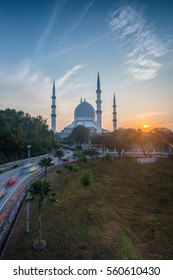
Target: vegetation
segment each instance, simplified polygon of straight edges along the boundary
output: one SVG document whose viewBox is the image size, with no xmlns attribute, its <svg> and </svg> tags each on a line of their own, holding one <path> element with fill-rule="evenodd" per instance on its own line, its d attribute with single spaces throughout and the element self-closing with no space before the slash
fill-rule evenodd
<svg viewBox="0 0 173 280">
<path fill-rule="evenodd" d="M 7 172 L 11 170 L 19 167 L 21 165 L 15 164 L 14 163 L 11 167 L 3 168 L 5 169 L 0 169 L 0 174 Z"/>
<path fill-rule="evenodd" d="M 55 156 L 58 157 L 59 163 L 60 161 L 60 160 L 64 155 L 64 151 L 60 149 L 57 149 L 55 153 Z"/>
<path fill-rule="evenodd" d="M 0 110 L 0 129 L 1 133 L 0 134 L 0 164 L 6 162 L 18 159 L 22 159 L 27 157 L 27 146 L 31 145 L 32 149 L 31 150 L 31 156 L 35 156 L 46 153 L 50 152 L 52 148 L 54 140 L 53 133 L 49 131 L 48 126 L 45 120 L 41 116 L 31 117 L 27 112 L 26 114 L 22 111 L 17 111 L 13 109 L 7 109 L 5 110 Z"/>
<path fill-rule="evenodd" d="M 71 146 L 75 145 L 74 144 L 74 140 L 70 137 L 66 137 L 61 139 L 60 138 L 60 143 L 64 145 Z"/>
<path fill-rule="evenodd" d="M 99 155 L 98 151 L 93 149 L 91 149 L 83 151 L 83 154 L 86 156 L 90 156 L 92 158 L 97 157 Z"/>
<path fill-rule="evenodd" d="M 101 135 L 97 135 L 92 138 L 92 144 L 99 148 L 114 149 L 118 152 L 119 156 L 120 157 L 121 157 L 122 151 L 125 150 L 127 151 L 133 149 L 138 149 L 140 148 L 143 152 L 144 156 L 151 153 L 150 152 L 154 149 L 155 149 L 159 151 L 166 151 L 173 152 L 173 133 L 170 129 L 164 128 L 156 128 L 151 131 L 146 133 L 138 129 L 138 130 L 133 129 L 129 128 L 128 129 L 120 128 L 112 132 Z"/>
<path fill-rule="evenodd" d="M 80 178 L 81 185 L 85 188 L 86 191 L 86 187 L 88 187 L 91 183 L 91 170 L 84 170 L 82 173 L 81 177 Z"/>
<path fill-rule="evenodd" d="M 45 158 L 41 159 L 39 163 L 38 163 L 40 167 L 46 168 L 45 169 L 45 178 L 47 175 L 47 169 L 50 165 L 51 167 L 52 158 L 48 157 L 49 158 Z"/>
<path fill-rule="evenodd" d="M 89 140 L 90 139 L 93 146 L 94 146 L 100 150 L 102 149 L 103 152 L 108 149 L 116 150 L 120 158 L 124 151 L 129 151 L 133 149 L 141 149 L 145 157 L 150 154 L 150 152 L 154 149 L 161 152 L 164 151 L 170 152 L 170 154 L 173 153 L 173 133 L 170 129 L 164 128 L 155 128 L 149 132 L 144 132 L 139 129 L 126 128 L 128 129 L 123 128 L 119 128 L 113 132 L 102 134 L 97 134 L 93 136 L 89 135 L 86 138 L 84 135 L 83 126 L 77 126 L 73 132 L 74 135 L 73 138 L 78 145 L 76 145 L 76 150 L 80 151 L 82 143 L 85 143 L 85 138 Z M 89 150 L 85 153 L 84 151 L 83 155 L 95 156 L 94 152 L 97 153 L 96 150 Z M 69 140 L 71 139 L 72 135 L 70 135 Z M 78 152 L 78 157 L 80 154 Z"/>
<path fill-rule="evenodd" d="M 89 157 L 89 158 L 93 159 L 98 157 L 99 153 L 98 151 L 93 149 L 88 149 L 90 150 L 75 150 L 73 153 L 73 157 L 77 158 L 79 160 L 77 161 L 82 161 L 87 162 L 87 158 Z"/>
<path fill-rule="evenodd" d="M 45 240 L 42 239 L 42 226 L 41 213 L 42 205 L 44 201 L 55 202 L 56 202 L 55 195 L 56 197 L 56 195 L 55 191 L 51 188 L 51 183 L 46 180 L 38 179 L 30 185 L 30 187 L 28 191 L 29 197 L 30 198 L 26 199 L 32 201 L 37 200 L 38 204 L 38 239 L 34 244 L 34 249 L 39 250 L 40 250 L 44 249 L 45 245 L 46 245 Z"/>
<path fill-rule="evenodd" d="M 129 158 L 129 159 L 124 158 L 120 160 L 114 158 L 111 162 L 104 160 L 99 160 L 89 161 L 86 163 L 80 162 L 80 172 L 75 172 L 66 168 L 62 168 L 60 173 L 54 172 L 47 175 L 47 179 L 58 194 L 58 203 L 49 205 L 49 207 L 43 207 L 42 211 L 44 219 L 43 228 L 44 234 L 47 239 L 47 245 L 46 249 L 40 253 L 36 252 L 31 249 L 33 242 L 38 230 L 38 224 L 36 212 L 38 203 L 33 201 L 30 208 L 30 226 L 31 230 L 27 237 L 24 229 L 25 225 L 25 207 L 22 211 L 14 231 L 3 258 L 6 259 L 56 259 L 107 259 L 155 259 L 173 259 L 173 225 L 172 221 L 173 211 L 173 190 L 172 186 L 173 176 L 173 168 L 172 159 L 159 159 L 154 164 L 138 165 L 136 159 Z M 80 176 L 85 169 L 92 169 L 92 180 L 85 195 L 81 190 Z M 63 180 L 68 177 L 68 185 Z"/>
<path fill-rule="evenodd" d="M 73 129 L 71 134 L 69 138 L 73 139 L 75 143 L 82 145 L 83 144 L 88 143 L 89 139 L 90 132 L 89 129 L 82 125 L 79 125 Z"/>
</svg>

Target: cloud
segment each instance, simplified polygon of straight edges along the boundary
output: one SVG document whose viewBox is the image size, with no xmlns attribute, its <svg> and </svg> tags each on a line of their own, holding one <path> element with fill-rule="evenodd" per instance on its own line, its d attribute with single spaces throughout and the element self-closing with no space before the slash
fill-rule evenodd
<svg viewBox="0 0 173 280">
<path fill-rule="evenodd" d="M 78 18 L 76 22 L 75 22 L 64 36 L 60 42 L 59 45 L 61 45 L 65 40 L 77 27 L 83 19 L 84 18 L 88 11 L 93 5 L 95 1 L 96 0 L 93 0 L 89 2 L 89 4 L 88 2 L 84 8 L 83 12 L 81 14 Z"/>
<path fill-rule="evenodd" d="M 140 114 L 137 115 L 137 118 L 151 117 L 154 116 L 165 114 L 165 112 L 160 111 L 162 112 L 158 111 L 160 112 L 151 112 Z"/>
<path fill-rule="evenodd" d="M 0 66 L 0 87 L 1 103 L 0 105 L 1 109 L 9 108 L 13 108 L 17 110 L 21 110 L 27 112 L 33 116 L 42 115 L 44 119 L 48 119 L 50 123 L 51 103 L 52 85 L 52 81 L 49 76 L 46 76 L 44 72 L 40 71 L 40 69 L 36 68 L 32 60 L 26 59 L 15 66 L 11 67 Z"/>
<path fill-rule="evenodd" d="M 88 83 L 79 83 L 74 86 L 78 89 L 80 89 L 84 87 L 86 88 L 88 85 Z"/>
<path fill-rule="evenodd" d="M 75 49 L 76 48 L 78 47 L 75 46 L 73 47 L 65 48 L 60 50 L 56 50 L 49 52 L 46 56 L 42 57 L 41 61 L 42 60 L 43 61 L 53 59 L 57 57 L 65 54 Z"/>
<path fill-rule="evenodd" d="M 166 112 L 160 111 L 155 111 L 157 112 L 152 112 L 142 113 L 137 115 L 132 118 L 129 116 L 124 117 L 124 121 L 126 121 L 130 119 L 132 121 L 134 121 L 142 119 L 151 117 L 152 118 L 154 116 L 158 116 L 166 114 Z"/>
<path fill-rule="evenodd" d="M 5 70 L 4 68 L 3 71 L 0 71 L 0 78 L 1 84 L 12 85 L 18 84 L 21 85 L 27 85 L 35 83 L 42 82 L 46 81 L 47 78 L 42 72 L 35 69 L 33 63 L 28 58 L 21 62 L 21 63 L 14 66 Z"/>
<path fill-rule="evenodd" d="M 2 102 L 1 106 L 7 107 L 6 106 L 7 103 L 9 107 L 15 106 L 16 109 L 22 105 L 25 111 L 32 110 L 34 104 L 39 104 L 39 110 L 41 110 L 41 106 L 45 106 L 49 101 L 49 92 L 51 95 L 52 87 L 52 82 L 51 78 L 47 76 L 42 72 L 35 68 L 35 67 L 31 60 L 28 59 L 19 64 L 12 68 L 4 69 L 0 72 L 1 94 Z M 87 66 L 86 64 L 78 64 L 73 67 L 69 70 L 60 78 L 56 80 L 56 88 L 61 86 L 73 75 L 81 69 Z"/>
<path fill-rule="evenodd" d="M 158 75 L 158 72 L 162 64 L 159 62 L 159 58 L 164 55 L 167 51 L 166 47 L 157 37 L 151 23 L 145 20 L 143 10 L 141 6 L 136 6 L 133 4 L 124 4 L 114 11 L 109 14 L 109 22 L 111 31 L 115 37 L 120 39 L 122 43 L 123 49 L 126 53 L 124 56 L 124 62 L 128 67 L 128 72 L 137 80 L 147 80 L 152 79 Z"/>
<path fill-rule="evenodd" d="M 7 69 L 3 68 L 2 72 L 0 69 L 0 79 L 1 83 L 7 83 L 12 84 L 16 83 L 21 82 L 26 79 L 26 78 L 31 72 L 31 65 L 30 61 L 26 59 L 27 60 L 21 61 L 23 62 L 19 64 Z"/>
<path fill-rule="evenodd" d="M 55 6 L 54 7 L 52 14 L 48 23 L 46 27 L 37 44 L 37 52 L 41 46 L 47 38 L 52 30 L 53 27 L 63 6 L 65 2 L 66 1 L 61 1 L 57 0 L 57 2 Z"/>
<path fill-rule="evenodd" d="M 31 65 L 29 61 L 30 60 L 24 60 L 20 66 L 15 67 L 15 70 L 13 74 L 13 80 L 21 81 L 22 80 L 30 73 L 31 69 Z"/>
<path fill-rule="evenodd" d="M 87 64 L 83 65 L 77 65 L 73 67 L 73 68 L 69 70 L 60 78 L 56 80 L 56 85 L 57 85 L 56 87 L 58 88 L 64 84 L 67 80 L 79 70 L 87 66 Z"/>
</svg>

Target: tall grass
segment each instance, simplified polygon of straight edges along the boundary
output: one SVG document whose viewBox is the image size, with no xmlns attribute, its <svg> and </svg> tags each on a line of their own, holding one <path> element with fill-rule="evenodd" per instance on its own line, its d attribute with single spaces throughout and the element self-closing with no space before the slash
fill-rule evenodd
<svg viewBox="0 0 173 280">
<path fill-rule="evenodd" d="M 121 246 L 120 244 L 121 249 L 120 250 L 122 251 L 122 255 L 123 259 L 132 260 L 138 259 L 137 258 L 137 257 L 135 253 L 134 254 L 134 249 L 132 243 L 132 241 L 129 235 L 126 230 L 123 230 L 121 233 L 120 238 L 120 242 Z"/>
</svg>

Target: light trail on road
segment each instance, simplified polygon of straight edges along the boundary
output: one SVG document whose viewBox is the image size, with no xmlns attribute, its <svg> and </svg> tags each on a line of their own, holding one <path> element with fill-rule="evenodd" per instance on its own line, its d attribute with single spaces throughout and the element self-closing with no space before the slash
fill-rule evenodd
<svg viewBox="0 0 173 280">
<path fill-rule="evenodd" d="M 11 197 L 16 190 L 23 181 L 26 180 L 27 176 L 25 176 L 15 187 L 13 190 L 4 202 L 0 207 L 0 212 L 2 209 Z"/>
</svg>

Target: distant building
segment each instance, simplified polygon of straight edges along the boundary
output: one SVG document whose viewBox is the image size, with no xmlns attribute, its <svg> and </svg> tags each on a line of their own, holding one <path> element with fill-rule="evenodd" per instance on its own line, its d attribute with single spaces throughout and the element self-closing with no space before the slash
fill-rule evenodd
<svg viewBox="0 0 173 280">
<path fill-rule="evenodd" d="M 96 100 L 96 112 L 92 105 L 86 101 L 86 99 L 82 100 L 82 97 L 79 104 L 75 109 L 74 112 L 74 121 L 70 124 L 65 127 L 62 131 L 58 133 L 61 139 L 69 136 L 74 128 L 78 126 L 78 125 L 82 125 L 89 129 L 90 130 L 90 134 L 94 135 L 95 134 L 99 134 L 107 132 L 107 130 L 102 128 L 102 113 L 101 106 L 102 102 L 101 97 L 100 78 L 98 73 L 97 81 Z M 51 128 L 55 133 L 56 131 L 56 106 L 55 102 L 56 98 L 55 91 L 55 82 L 53 82 L 52 99 L 52 105 L 51 124 Z M 114 93 L 113 104 L 113 132 L 117 127 L 116 110 L 115 95 Z"/>
</svg>

